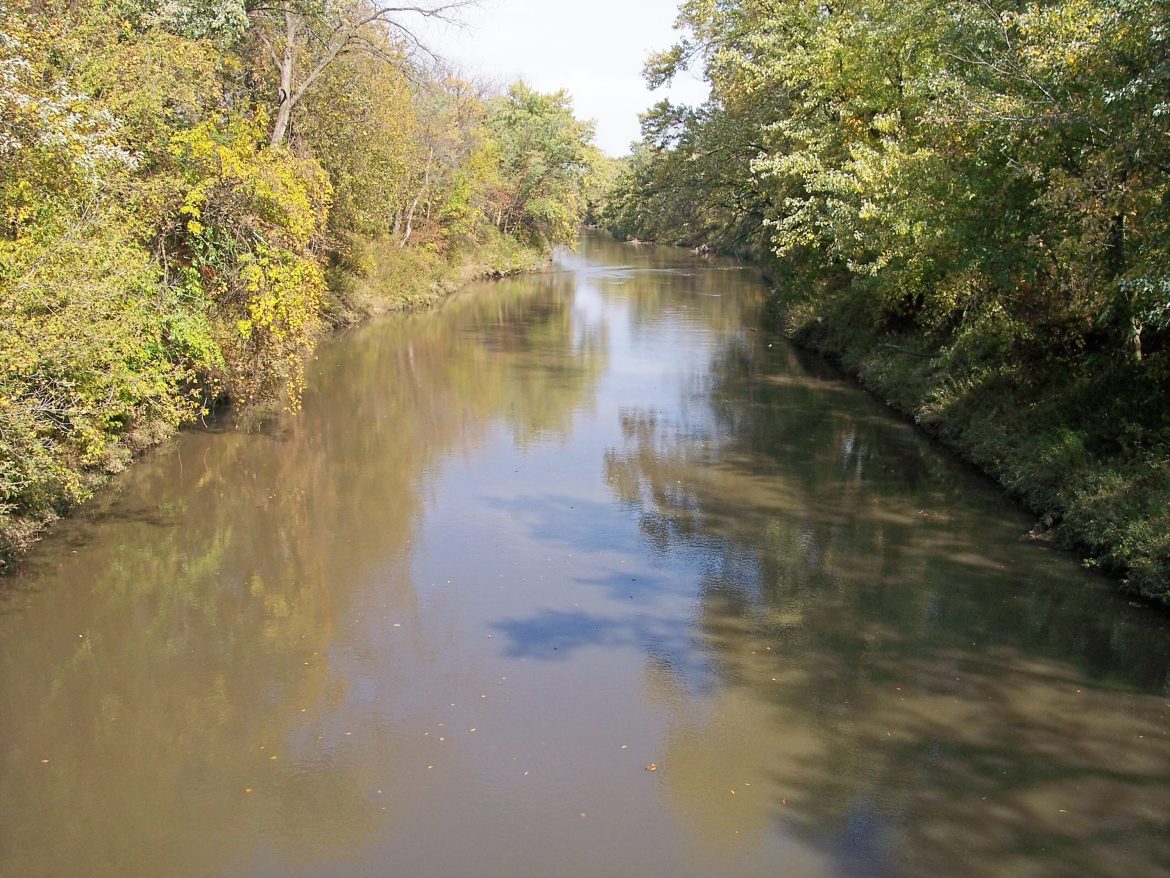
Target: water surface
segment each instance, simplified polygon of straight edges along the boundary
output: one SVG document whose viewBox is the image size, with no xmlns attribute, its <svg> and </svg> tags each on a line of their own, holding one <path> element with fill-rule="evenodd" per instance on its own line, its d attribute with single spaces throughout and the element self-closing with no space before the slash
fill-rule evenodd
<svg viewBox="0 0 1170 878">
<path fill-rule="evenodd" d="M 762 283 L 742 265 L 589 237 L 546 274 L 473 287 L 430 314 L 377 321 L 328 342 L 313 364 L 303 411 L 255 434 L 220 428 L 187 433 L 122 476 L 116 490 L 46 540 L 0 598 L 0 877 L 54 876 L 499 876 L 1029 876 L 1170 874 L 1170 633 L 1164 616 L 1134 607 L 1068 557 L 1021 538 L 1032 523 L 983 480 L 944 456 L 848 382 L 761 329 Z"/>
</svg>

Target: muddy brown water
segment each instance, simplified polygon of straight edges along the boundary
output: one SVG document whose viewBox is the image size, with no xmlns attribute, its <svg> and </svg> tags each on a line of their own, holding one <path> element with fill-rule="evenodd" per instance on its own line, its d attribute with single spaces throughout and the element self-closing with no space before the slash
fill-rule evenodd
<svg viewBox="0 0 1170 878">
<path fill-rule="evenodd" d="M 56 531 L 4 586 L 0 609 L 0 877 L 96 876 L 500 876 L 1150 876 L 1170 873 L 1170 633 L 1165 615 L 1134 607 L 1068 556 L 1020 538 L 1032 523 L 986 482 L 942 454 L 837 374 L 760 329 L 763 284 L 749 268 L 663 248 L 638 248 L 588 236 L 549 273 L 470 288 L 430 314 L 376 321 L 328 342 L 313 363 L 303 411 L 250 434 L 229 427 L 186 433 L 121 476 L 114 490 Z"/>
</svg>

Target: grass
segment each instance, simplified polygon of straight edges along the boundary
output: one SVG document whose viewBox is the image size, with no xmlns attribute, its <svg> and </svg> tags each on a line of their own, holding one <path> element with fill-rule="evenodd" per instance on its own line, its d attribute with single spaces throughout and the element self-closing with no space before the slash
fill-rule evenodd
<svg viewBox="0 0 1170 878">
<path fill-rule="evenodd" d="M 351 310 L 357 319 L 382 313 L 417 310 L 432 306 L 451 293 L 478 279 L 507 276 L 537 269 L 547 264 L 548 254 L 545 250 L 527 245 L 491 230 L 487 240 L 449 259 L 433 248 L 426 246 L 402 248 L 387 239 L 370 244 L 369 260 L 371 269 L 366 276 L 357 280 L 348 295 Z"/>
</svg>

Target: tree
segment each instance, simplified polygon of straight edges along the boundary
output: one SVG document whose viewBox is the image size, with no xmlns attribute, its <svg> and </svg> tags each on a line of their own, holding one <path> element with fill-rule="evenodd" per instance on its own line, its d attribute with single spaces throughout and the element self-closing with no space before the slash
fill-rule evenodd
<svg viewBox="0 0 1170 878">
<path fill-rule="evenodd" d="M 390 220 L 406 198 L 413 168 L 420 161 L 422 116 L 409 84 L 399 66 L 364 53 L 339 58 L 323 75 L 301 106 L 294 148 L 312 153 L 329 174 L 333 185 L 333 200 L 329 215 L 330 246 L 342 251 L 353 237 L 375 238 L 385 233 Z M 388 38 L 384 38 L 384 52 L 394 51 Z"/>
<path fill-rule="evenodd" d="M 280 0 L 272 5 L 261 4 L 250 13 L 259 37 L 278 77 L 278 99 L 269 145 L 278 146 L 285 140 L 294 110 L 329 67 L 342 57 L 362 53 L 400 64 L 402 53 L 387 50 L 383 34 L 387 31 L 410 50 L 431 54 L 422 41 L 402 19 L 407 16 L 450 22 L 460 10 L 472 5 L 475 0 L 448 0 L 428 5 L 389 5 L 383 0 Z"/>
<path fill-rule="evenodd" d="M 542 95 L 521 82 L 511 86 L 506 94 L 492 103 L 488 126 L 500 147 L 502 173 L 509 182 L 507 204 L 500 216 L 500 228 L 506 233 L 522 228 L 536 238 L 555 243 L 567 242 L 574 235 L 584 210 L 583 187 L 589 172 L 590 153 L 588 148 L 593 137 L 593 123 L 579 121 L 574 117 L 569 96 L 563 91 Z"/>
<path fill-rule="evenodd" d="M 918 417 L 928 419 L 1038 510 L 1071 523 L 1069 534 L 1118 570 L 1127 569 L 1137 590 L 1169 600 L 1165 470 L 1170 432 L 1170 74 L 1170 6 L 1157 0 L 685 0 L 680 9 L 681 40 L 646 64 L 650 83 L 663 82 L 687 64 L 702 65 L 712 96 L 702 108 L 657 107 L 644 118 L 644 136 L 608 203 L 607 222 L 620 235 L 736 250 L 767 260 L 779 286 L 775 301 L 790 333 L 867 370 L 866 377 Z M 930 371 L 907 378 L 914 362 L 887 363 L 889 350 L 929 352 Z"/>
</svg>

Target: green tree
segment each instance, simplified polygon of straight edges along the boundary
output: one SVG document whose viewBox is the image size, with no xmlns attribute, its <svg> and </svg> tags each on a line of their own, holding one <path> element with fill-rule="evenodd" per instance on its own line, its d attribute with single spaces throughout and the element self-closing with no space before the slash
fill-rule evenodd
<svg viewBox="0 0 1170 878">
<path fill-rule="evenodd" d="M 412 16 L 451 22 L 453 15 L 470 4 L 473 0 L 454 0 L 426 5 L 395 6 L 376 0 L 281 0 L 274 5 L 258 4 L 251 13 L 257 37 L 263 45 L 277 78 L 277 99 L 270 140 L 272 147 L 283 143 L 295 109 L 330 67 L 340 59 L 356 54 L 364 54 L 393 62 L 401 60 L 401 51 L 386 51 L 385 38 L 388 33 L 409 48 L 429 52 L 404 20 Z"/>
<path fill-rule="evenodd" d="M 590 145 L 594 132 L 592 123 L 578 121 L 574 116 L 568 94 L 563 91 L 544 95 L 521 83 L 516 83 L 490 105 L 488 127 L 499 146 L 502 174 L 508 182 L 508 190 L 499 215 L 499 227 L 506 233 L 520 230 L 537 239 L 555 243 L 569 242 L 574 237 L 583 213 L 583 188 L 590 171 Z"/>
<path fill-rule="evenodd" d="M 1071 520 L 1069 537 L 1162 596 L 1170 563 L 1170 526 L 1156 497 L 1168 487 L 1163 468 L 1170 445 L 1170 201 L 1169 10 L 1154 0 L 989 0 L 850 0 L 829 4 L 807 0 L 689 0 L 680 7 L 678 42 L 646 63 L 650 84 L 663 83 L 685 66 L 700 67 L 711 85 L 711 100 L 696 109 L 661 104 L 643 117 L 643 138 L 608 200 L 606 222 L 618 235 L 733 250 L 765 261 L 778 281 L 777 306 L 790 333 L 870 368 L 867 376 L 950 437 L 1052 521 Z M 888 362 L 881 350 L 930 352 L 921 371 Z"/>
</svg>

